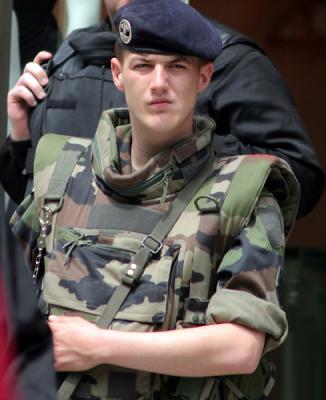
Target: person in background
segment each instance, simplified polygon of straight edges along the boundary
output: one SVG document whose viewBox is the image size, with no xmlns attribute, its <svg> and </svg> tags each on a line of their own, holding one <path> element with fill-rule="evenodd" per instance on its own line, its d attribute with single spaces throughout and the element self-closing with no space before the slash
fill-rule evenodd
<svg viewBox="0 0 326 400">
<path fill-rule="evenodd" d="M 18 20 L 19 34 L 19 43 L 21 66 L 22 68 L 36 56 L 39 51 L 44 50 L 55 53 L 58 47 L 60 40 L 60 35 L 57 22 L 52 13 L 57 0 L 35 0 L 31 1 L 25 0 L 13 0 L 13 8 L 16 14 Z"/>
</svg>

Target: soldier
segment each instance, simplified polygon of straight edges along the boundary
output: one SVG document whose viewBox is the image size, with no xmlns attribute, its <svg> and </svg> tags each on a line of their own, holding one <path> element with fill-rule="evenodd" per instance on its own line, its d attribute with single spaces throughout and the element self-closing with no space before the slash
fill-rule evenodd
<svg viewBox="0 0 326 400">
<path fill-rule="evenodd" d="M 137 0 L 119 10 L 115 20 L 119 33 L 115 56 L 110 63 L 116 88 L 125 93 L 129 109 L 115 109 L 103 112 L 93 141 L 59 135 L 43 135 L 37 148 L 34 176 L 35 191 L 18 208 L 12 220 L 14 232 L 25 244 L 35 268 L 34 273 L 37 280 L 45 254 L 45 273 L 42 279 L 43 305 L 53 336 L 56 370 L 80 372 L 66 376 L 59 392 L 59 399 L 82 399 L 104 399 L 215 398 L 219 394 L 241 398 L 243 389 L 224 376 L 254 374 L 263 354 L 279 346 L 287 336 L 287 320 L 278 300 L 278 279 L 283 261 L 284 241 L 295 219 L 298 202 L 298 185 L 287 164 L 276 157 L 267 155 L 214 158 L 211 145 L 216 128 L 212 119 L 194 116 L 196 97 L 208 87 L 213 71 L 213 61 L 221 51 L 221 40 L 216 30 L 196 11 L 178 0 Z M 263 381 L 259 392 L 251 396 L 261 395 L 267 382 Z"/>
</svg>

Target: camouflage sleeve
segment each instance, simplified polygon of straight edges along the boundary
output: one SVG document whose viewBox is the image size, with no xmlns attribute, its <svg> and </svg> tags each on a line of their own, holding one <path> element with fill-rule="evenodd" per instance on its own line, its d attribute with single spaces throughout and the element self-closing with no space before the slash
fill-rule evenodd
<svg viewBox="0 0 326 400">
<path fill-rule="evenodd" d="M 274 197 L 265 192 L 259 199 L 248 224 L 236 239 L 232 247 L 225 255 L 218 269 L 218 279 L 217 290 L 211 298 L 208 306 L 206 318 L 209 323 L 231 322 L 243 325 L 266 333 L 265 352 L 278 347 L 286 338 L 288 327 L 285 312 L 281 309 L 278 294 L 278 282 L 283 263 L 285 243 L 282 214 Z"/>
<path fill-rule="evenodd" d="M 33 192 L 20 204 L 14 213 L 10 221 L 10 224 L 13 232 L 16 237 L 21 243 L 24 249 L 27 260 L 32 267 L 37 251 L 37 240 L 39 236 L 41 229 L 36 207 L 35 205 Z"/>
</svg>

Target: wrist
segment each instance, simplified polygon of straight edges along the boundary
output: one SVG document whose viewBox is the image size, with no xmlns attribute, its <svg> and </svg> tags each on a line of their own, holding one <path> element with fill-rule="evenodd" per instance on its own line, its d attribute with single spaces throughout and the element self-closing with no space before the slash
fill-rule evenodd
<svg viewBox="0 0 326 400">
<path fill-rule="evenodd" d="M 111 363 L 113 351 L 116 345 L 114 338 L 116 332 L 110 330 L 98 328 L 98 331 L 95 338 L 91 357 L 93 357 L 95 365 L 105 364 L 109 364 Z"/>
<path fill-rule="evenodd" d="M 19 129 L 21 130 L 16 129 L 12 129 L 10 136 L 12 140 L 12 141 L 17 142 L 22 141 L 26 141 L 31 139 L 31 137 L 30 133 L 28 129 Z"/>
</svg>

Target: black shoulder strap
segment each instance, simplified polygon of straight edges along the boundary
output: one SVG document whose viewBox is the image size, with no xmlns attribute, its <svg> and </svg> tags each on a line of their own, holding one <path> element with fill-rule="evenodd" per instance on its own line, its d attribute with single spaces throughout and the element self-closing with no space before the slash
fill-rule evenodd
<svg viewBox="0 0 326 400">
<path fill-rule="evenodd" d="M 70 44 L 68 40 L 65 40 L 59 48 L 50 62 L 49 62 L 46 70 L 49 77 L 58 67 L 62 65 L 75 54 L 75 51 Z"/>
<path fill-rule="evenodd" d="M 47 106 L 47 97 L 39 104 L 37 108 L 41 108 L 38 113 L 36 108 L 33 112 L 37 112 L 37 124 L 38 128 L 33 130 L 32 141 L 32 147 L 28 148 L 25 163 L 25 168 L 24 172 L 27 176 L 31 177 L 33 170 L 33 164 L 35 156 L 35 152 L 36 146 L 41 136 L 42 128 L 44 122 L 45 114 Z M 75 55 L 75 51 L 66 40 L 62 44 L 52 59 L 48 63 L 43 66 L 49 78 L 49 85 L 44 89 L 51 92 L 51 77 L 57 68 L 61 66 L 71 58 Z"/>
</svg>

